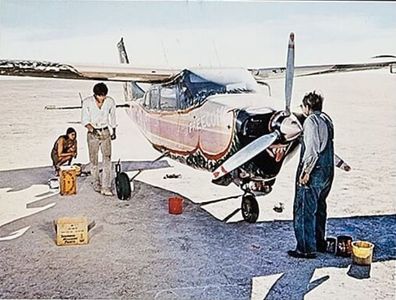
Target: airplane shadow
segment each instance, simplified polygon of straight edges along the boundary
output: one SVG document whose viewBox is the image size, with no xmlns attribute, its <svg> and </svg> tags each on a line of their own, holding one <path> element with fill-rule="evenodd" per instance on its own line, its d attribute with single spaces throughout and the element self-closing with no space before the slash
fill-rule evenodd
<svg viewBox="0 0 396 300">
<path fill-rule="evenodd" d="M 48 184 L 48 179 L 55 177 L 55 173 L 52 166 L 45 166 L 41 167 L 38 167 L 23 169 L 10 170 L 0 171 L 0 188 L 10 188 L 14 191 L 18 191 L 26 189 L 33 185 Z"/>
<path fill-rule="evenodd" d="M 326 268 L 340 268 L 347 269 L 346 275 L 358 280 L 370 278 L 371 266 L 361 266 L 353 264 L 351 257 L 343 257 L 330 253 L 318 253 L 317 259 L 300 259 L 289 257 L 286 251 L 295 249 L 295 240 L 292 220 L 280 220 L 266 221 L 254 224 L 249 224 L 245 222 L 226 223 L 205 212 L 214 224 L 213 232 L 204 231 L 207 236 L 201 236 L 202 240 L 214 237 L 211 241 L 213 248 L 222 250 L 218 252 L 210 252 L 213 257 L 235 257 L 238 266 L 232 267 L 226 266 L 227 278 L 234 278 L 239 283 L 243 282 L 251 287 L 251 281 L 253 277 L 269 276 L 276 274 L 282 274 L 270 288 L 265 299 L 303 299 L 305 295 L 317 288 L 330 279 L 332 275 L 324 275 L 312 281 L 315 270 Z M 359 216 L 348 217 L 329 218 L 327 222 L 327 236 L 349 235 L 355 240 L 365 240 L 374 243 L 373 263 L 385 261 L 396 260 L 396 215 L 387 215 Z M 200 208 L 201 204 L 188 201 L 189 210 Z M 235 293 L 235 299 L 250 299 L 250 294 L 241 294 Z M 218 199 L 210 202 L 223 201 L 227 199 Z M 237 249 L 229 245 L 239 245 Z M 147 185 L 146 183 L 138 182 L 139 185 Z M 251 252 L 246 255 L 246 248 Z M 160 188 L 150 186 L 154 189 Z M 231 274 L 227 273 L 232 270 Z"/>
<path fill-rule="evenodd" d="M 182 299 L 251 299 L 252 277 L 265 277 L 280 274 L 280 276 L 267 292 L 266 299 L 303 299 L 305 295 L 332 279 L 325 268 L 345 268 L 345 276 L 351 276 L 355 279 L 365 279 L 370 277 L 370 268 L 351 265 L 351 258 L 338 257 L 332 254 L 319 254 L 315 260 L 305 260 L 292 258 L 287 255 L 287 251 L 295 248 L 295 242 L 292 221 L 269 221 L 253 224 L 244 222 L 232 223 L 225 223 L 218 220 L 191 201 L 186 201 L 182 215 L 174 216 L 169 215 L 167 199 L 175 193 L 137 181 L 132 198 L 128 201 L 117 201 L 116 197 L 110 201 L 104 201 L 90 189 L 85 179 L 80 186 L 79 201 L 68 201 L 60 199 L 53 209 L 34 216 L 5 225 L 8 232 L 18 229 L 32 221 L 36 223 L 36 230 L 42 233 L 53 246 L 54 230 L 51 220 L 67 211 L 88 213 L 96 218 L 97 226 L 92 232 L 92 245 L 98 245 L 103 241 L 117 259 L 131 263 L 134 267 L 117 269 L 119 278 L 129 278 L 123 284 L 122 295 L 130 299 L 154 299 L 159 292 L 174 292 Z M 329 218 L 327 225 L 327 236 L 350 235 L 355 240 L 366 240 L 375 244 L 373 262 L 381 262 L 396 260 L 396 215 L 372 215 L 351 217 Z M 52 174 L 52 166 L 19 170 L 0 171 L 0 188 L 24 189 L 36 184 L 46 184 L 48 179 Z M 15 243 L 31 238 L 25 235 L 21 239 L 4 244 L 13 255 L 25 257 L 30 250 L 23 247 L 15 247 Z M 92 252 L 92 261 L 103 254 L 101 248 L 92 246 L 91 248 L 80 248 Z M 99 296 L 105 293 L 100 285 L 96 285 Z M 313 278 L 316 271 L 325 269 L 318 278 Z M 83 289 L 77 290 L 75 295 L 86 296 Z M 121 234 L 122 238 L 114 239 L 109 231 L 117 235 Z M 109 281 L 113 274 L 103 274 Z M 113 268 L 114 264 L 109 260 L 108 268 Z M 93 276 L 87 268 L 87 276 Z M 110 238 L 111 243 L 107 243 L 106 238 Z M 144 259 L 144 264 L 137 263 Z M 49 296 L 55 291 L 48 291 Z M 80 273 L 80 268 L 74 271 Z M 20 295 L 16 291 L 14 296 Z M 168 282 L 178 283 L 173 285 Z"/>
<path fill-rule="evenodd" d="M 33 185 L 48 184 L 48 180 L 55 177 L 55 172 L 53 166 L 44 166 L 42 167 L 38 167 L 10 170 L 0 171 L 0 188 L 10 188 L 14 191 L 19 191 L 28 188 Z M 121 161 L 121 168 L 123 172 L 165 168 L 171 167 L 166 159 L 153 162 L 151 161 Z M 89 172 L 90 170 L 89 164 L 83 166 L 83 171 Z M 115 173 L 115 164 L 118 162 L 113 160 L 112 165 L 113 165 L 112 169 Z M 101 170 L 101 163 L 99 163 L 99 167 Z"/>
</svg>

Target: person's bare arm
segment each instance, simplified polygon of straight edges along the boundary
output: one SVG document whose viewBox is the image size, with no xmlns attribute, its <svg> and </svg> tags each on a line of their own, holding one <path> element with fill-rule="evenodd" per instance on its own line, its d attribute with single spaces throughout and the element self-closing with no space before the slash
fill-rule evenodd
<svg viewBox="0 0 396 300">
<path fill-rule="evenodd" d="M 60 138 L 58 142 L 57 153 L 57 154 L 59 158 L 64 157 L 68 157 L 77 155 L 76 154 L 76 149 L 71 148 L 72 151 L 67 152 L 63 152 L 63 151 L 65 140 L 64 138 Z"/>
<path fill-rule="evenodd" d="M 84 126 L 88 129 L 89 132 L 93 132 L 94 131 L 94 127 L 89 123 Z"/>
<path fill-rule="evenodd" d="M 77 156 L 77 148 L 78 150 L 77 144 L 77 140 L 75 140 L 74 147 L 74 158 L 78 157 Z"/>
</svg>

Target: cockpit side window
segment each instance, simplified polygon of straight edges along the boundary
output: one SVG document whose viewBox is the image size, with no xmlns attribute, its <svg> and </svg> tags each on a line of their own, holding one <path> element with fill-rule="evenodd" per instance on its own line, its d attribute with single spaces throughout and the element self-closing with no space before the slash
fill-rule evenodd
<svg viewBox="0 0 396 300">
<path fill-rule="evenodd" d="M 177 102 L 177 92 L 175 84 L 174 86 L 170 86 L 162 87 L 160 91 L 160 108 L 163 110 L 177 110 L 178 107 Z"/>
<path fill-rule="evenodd" d="M 160 101 L 159 88 L 155 88 L 150 91 L 150 108 L 153 109 L 159 109 L 160 107 Z"/>
</svg>

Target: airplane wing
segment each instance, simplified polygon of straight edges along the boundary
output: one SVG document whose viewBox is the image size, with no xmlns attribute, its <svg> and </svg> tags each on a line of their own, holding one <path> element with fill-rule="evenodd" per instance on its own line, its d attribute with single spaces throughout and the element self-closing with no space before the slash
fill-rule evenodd
<svg viewBox="0 0 396 300">
<path fill-rule="evenodd" d="M 7 76 L 24 76 L 35 77 L 54 78 L 71 79 L 92 80 L 115 81 L 124 82 L 129 81 L 133 81 L 145 83 L 159 83 L 169 81 L 182 70 L 176 69 L 164 69 L 142 68 L 133 67 L 129 65 L 89 65 L 67 64 L 57 63 L 44 61 L 22 60 L 0 60 L 0 75 Z"/>
<path fill-rule="evenodd" d="M 380 69 L 384 68 L 389 67 L 391 73 L 396 73 L 396 60 L 391 61 L 381 62 L 364 63 L 356 64 L 343 64 L 302 66 L 296 66 L 294 70 L 294 74 L 296 77 L 318 75 L 323 74 L 343 72 L 348 72 L 370 70 Z M 257 81 L 272 79 L 281 78 L 285 77 L 286 72 L 286 68 L 282 67 L 274 67 L 272 68 L 267 68 L 249 69 L 249 70 Z"/>
<path fill-rule="evenodd" d="M 143 83 L 161 83 L 169 81 L 183 70 L 179 69 L 164 69 L 136 67 L 124 64 L 116 65 L 89 65 L 60 63 L 44 61 L 24 60 L 0 60 L 0 76 L 19 76 L 68 79 L 93 80 L 115 81 L 124 82 L 133 81 Z M 340 72 L 347 72 L 379 69 L 389 67 L 392 74 L 396 72 L 396 60 L 393 61 L 353 64 L 316 65 L 295 67 L 294 76 L 308 76 Z M 286 67 L 272 67 L 266 68 L 248 69 L 259 83 L 261 80 L 281 78 L 285 77 L 286 71 Z"/>
</svg>

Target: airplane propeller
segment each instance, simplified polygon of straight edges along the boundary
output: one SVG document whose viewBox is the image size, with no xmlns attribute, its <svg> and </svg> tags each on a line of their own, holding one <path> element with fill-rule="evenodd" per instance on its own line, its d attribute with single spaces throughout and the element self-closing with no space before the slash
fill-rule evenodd
<svg viewBox="0 0 396 300">
<path fill-rule="evenodd" d="M 292 92 L 294 73 L 294 60 L 295 54 L 294 47 L 294 33 L 291 33 L 289 39 L 288 47 L 287 60 L 287 64 L 285 80 L 285 110 L 287 115 L 290 115 L 290 108 Z"/>
<path fill-rule="evenodd" d="M 212 173 L 213 177 L 212 181 L 215 181 L 231 172 L 244 164 L 259 154 L 264 151 L 278 140 L 280 139 L 289 140 L 295 139 L 301 132 L 301 127 L 298 122 L 296 122 L 294 115 L 291 115 L 290 108 L 292 92 L 294 72 L 294 33 L 291 33 L 289 38 L 287 59 L 287 63 L 285 83 L 285 110 L 276 113 L 270 126 L 274 132 L 264 135 L 245 146 L 229 158 Z"/>
<path fill-rule="evenodd" d="M 250 143 L 244 147 L 232 156 L 221 165 L 213 172 L 214 180 L 218 179 L 239 167 L 266 149 L 274 143 L 278 139 L 280 135 L 279 131 L 276 131 L 266 135 L 264 135 Z"/>
</svg>

